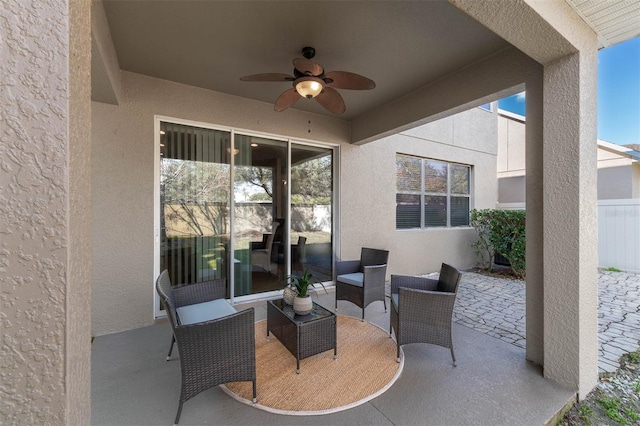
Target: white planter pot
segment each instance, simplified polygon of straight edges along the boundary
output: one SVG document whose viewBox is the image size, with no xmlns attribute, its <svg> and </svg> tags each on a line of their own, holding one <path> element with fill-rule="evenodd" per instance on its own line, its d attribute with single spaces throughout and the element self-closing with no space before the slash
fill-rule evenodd
<svg viewBox="0 0 640 426">
<path fill-rule="evenodd" d="M 299 315 L 305 315 L 310 314 L 313 308 L 313 304 L 312 300 L 310 296 L 300 297 L 296 296 L 293 301 L 293 308 L 295 313 Z"/>
</svg>

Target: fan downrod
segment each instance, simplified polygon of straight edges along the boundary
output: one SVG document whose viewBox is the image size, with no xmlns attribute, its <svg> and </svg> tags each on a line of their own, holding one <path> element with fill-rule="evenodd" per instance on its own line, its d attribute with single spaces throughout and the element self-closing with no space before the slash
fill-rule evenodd
<svg viewBox="0 0 640 426">
<path fill-rule="evenodd" d="M 310 60 L 311 59 L 315 56 L 315 48 L 307 46 L 302 48 L 302 53 L 303 57 Z"/>
</svg>

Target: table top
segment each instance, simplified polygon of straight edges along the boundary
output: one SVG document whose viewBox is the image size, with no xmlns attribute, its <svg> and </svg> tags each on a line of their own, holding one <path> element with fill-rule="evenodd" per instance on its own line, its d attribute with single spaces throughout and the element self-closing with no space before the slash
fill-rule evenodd
<svg viewBox="0 0 640 426">
<path fill-rule="evenodd" d="M 277 310 L 281 312 L 294 322 L 303 324 L 330 317 L 335 315 L 334 313 L 326 309 L 313 301 L 313 309 L 311 313 L 303 316 L 297 315 L 294 311 L 292 306 L 284 303 L 283 299 L 269 300 L 268 304 L 274 306 Z"/>
</svg>

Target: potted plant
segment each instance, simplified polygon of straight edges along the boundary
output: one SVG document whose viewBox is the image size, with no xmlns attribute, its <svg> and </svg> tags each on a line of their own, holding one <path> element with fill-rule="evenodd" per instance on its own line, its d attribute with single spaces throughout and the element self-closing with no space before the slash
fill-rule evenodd
<svg viewBox="0 0 640 426">
<path fill-rule="evenodd" d="M 313 302 L 308 291 L 314 287 L 316 283 L 320 284 L 326 292 L 326 289 L 320 281 L 312 282 L 313 275 L 306 270 L 305 270 L 302 275 L 291 275 L 288 280 L 288 286 L 292 288 L 295 292 L 295 296 L 293 299 L 293 308 L 295 313 L 299 315 L 307 315 L 313 310 Z"/>
</svg>

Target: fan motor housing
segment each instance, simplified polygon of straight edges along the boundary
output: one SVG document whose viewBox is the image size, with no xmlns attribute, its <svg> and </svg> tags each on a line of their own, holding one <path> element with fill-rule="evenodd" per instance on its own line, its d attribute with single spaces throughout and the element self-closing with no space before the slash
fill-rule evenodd
<svg viewBox="0 0 640 426">
<path fill-rule="evenodd" d="M 308 59 L 312 59 L 315 55 L 315 48 L 307 46 L 302 48 L 302 54 L 304 58 Z"/>
</svg>

